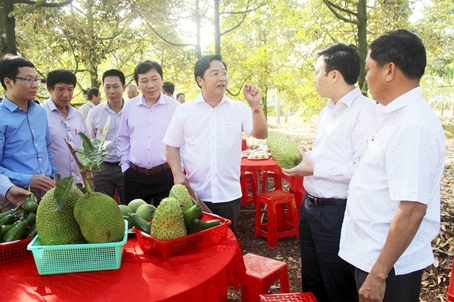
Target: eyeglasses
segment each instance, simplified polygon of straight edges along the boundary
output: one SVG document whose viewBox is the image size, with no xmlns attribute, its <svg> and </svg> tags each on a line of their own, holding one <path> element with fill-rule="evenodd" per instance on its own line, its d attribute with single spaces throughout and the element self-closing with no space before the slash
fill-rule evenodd
<svg viewBox="0 0 454 302">
<path fill-rule="evenodd" d="M 34 78 L 36 79 L 30 78 L 15 77 L 17 78 L 15 79 L 19 79 L 24 81 L 28 84 L 31 85 L 33 81 L 34 82 L 37 84 L 40 84 L 41 83 L 41 79 L 39 78 Z"/>
<path fill-rule="evenodd" d="M 211 77 L 219 79 L 220 78 L 227 77 L 227 72 L 223 71 L 225 72 L 214 72 L 208 75 Z"/>
</svg>

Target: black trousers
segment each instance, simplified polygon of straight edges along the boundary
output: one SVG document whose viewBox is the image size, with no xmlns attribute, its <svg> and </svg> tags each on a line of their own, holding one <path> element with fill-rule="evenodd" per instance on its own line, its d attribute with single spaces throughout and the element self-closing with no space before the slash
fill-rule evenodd
<svg viewBox="0 0 454 302">
<path fill-rule="evenodd" d="M 416 271 L 408 274 L 395 276 L 394 267 L 389 274 L 386 280 L 386 289 L 384 298 L 383 302 L 418 302 L 419 300 L 423 270 Z M 352 271 L 354 274 L 358 290 L 358 292 L 365 280 L 368 275 L 368 273 L 361 270 L 353 266 L 351 266 Z"/>
<path fill-rule="evenodd" d="M 318 302 L 353 302 L 358 301 L 357 291 L 354 277 L 351 270 L 350 265 L 338 256 L 341 228 L 345 211 L 346 203 L 339 205 L 328 205 L 318 206 L 309 204 L 306 194 L 300 212 L 299 230 L 302 268 L 302 288 L 304 292 L 313 292 Z"/>
<path fill-rule="evenodd" d="M 207 206 L 213 213 L 222 217 L 230 220 L 231 221 L 231 225 L 229 227 L 235 234 L 236 230 L 236 226 L 238 219 L 240 208 L 240 206 L 241 198 L 235 200 L 227 202 L 219 203 L 205 202 Z"/>
<path fill-rule="evenodd" d="M 125 194 L 126 204 L 135 199 L 142 199 L 148 203 L 151 203 L 158 206 L 162 199 L 167 198 L 173 185 L 173 176 L 170 168 L 152 175 L 146 175 L 138 172 L 131 168 L 125 171 L 124 176 Z"/>
</svg>

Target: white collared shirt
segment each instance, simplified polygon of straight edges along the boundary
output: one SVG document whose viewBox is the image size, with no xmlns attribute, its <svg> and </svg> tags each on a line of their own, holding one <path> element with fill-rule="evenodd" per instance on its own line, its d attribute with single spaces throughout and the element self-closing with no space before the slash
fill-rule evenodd
<svg viewBox="0 0 454 302">
<path fill-rule="evenodd" d="M 108 117 L 110 116 L 110 122 L 109 127 L 106 138 L 106 141 L 110 141 L 109 150 L 107 155 L 104 161 L 111 162 L 120 162 L 120 157 L 117 148 L 117 136 L 120 124 L 122 111 L 121 109 L 118 114 L 110 108 L 108 101 L 99 105 L 90 110 L 87 117 L 86 122 L 89 136 L 92 140 L 94 138 L 101 139 L 103 130 Z"/>
<path fill-rule="evenodd" d="M 201 94 L 196 98 L 183 104 L 177 108 L 164 138 L 164 143 L 173 147 L 185 147 L 184 152 L 180 152 L 190 185 L 197 193 L 202 200 L 217 203 L 230 201 L 241 197 L 240 176 L 242 131 L 249 135 L 252 131 L 252 115 L 250 107 L 241 101 L 236 101 L 224 96 L 219 104 L 214 108 L 207 104 Z"/>
<path fill-rule="evenodd" d="M 303 185 L 307 192 L 314 196 L 324 198 L 335 198 L 346 199 L 350 180 L 353 174 L 355 167 L 355 163 L 375 124 L 376 120 L 376 116 L 375 109 L 377 105 L 370 99 L 362 95 L 360 89 L 356 87 L 339 100 L 335 105 L 331 99 L 321 112 L 317 126 L 314 145 L 312 150 L 307 153 L 311 160 L 315 162 L 314 171 L 312 176 L 305 176 Z"/>
<path fill-rule="evenodd" d="M 86 123 L 82 113 L 70 105 L 69 104 L 68 116 L 65 118 L 56 107 L 53 101 L 49 98 L 45 103 L 41 105 L 46 111 L 52 144 L 50 146 L 50 151 L 54 162 L 62 178 L 77 174 L 74 180 L 74 184 L 83 183 L 81 175 L 76 173 L 80 170 L 69 149 L 65 142 L 65 139 L 71 144 L 74 150 L 78 150 L 84 143 L 77 133 L 82 132 L 87 135 Z"/>
<path fill-rule="evenodd" d="M 392 220 L 399 205 L 402 200 L 419 202 L 427 205 L 427 211 L 415 236 L 409 246 L 394 265 L 396 275 L 407 274 L 424 268 L 433 262 L 431 242 L 438 233 L 440 222 L 440 183 L 445 161 L 445 139 L 440 120 L 422 97 L 421 87 L 417 87 L 396 99 L 386 106 L 377 105 L 377 123 L 360 159 L 358 167 L 351 181 L 348 200 L 341 235 L 339 256 L 361 270 L 369 272 L 379 256 L 385 243 Z"/>
<path fill-rule="evenodd" d="M 87 101 L 87 102 L 81 106 L 80 105 L 79 110 L 83 115 L 85 119 L 86 119 L 88 115 L 88 112 L 92 109 L 96 107 L 96 105 L 92 102 L 88 100 Z"/>
</svg>

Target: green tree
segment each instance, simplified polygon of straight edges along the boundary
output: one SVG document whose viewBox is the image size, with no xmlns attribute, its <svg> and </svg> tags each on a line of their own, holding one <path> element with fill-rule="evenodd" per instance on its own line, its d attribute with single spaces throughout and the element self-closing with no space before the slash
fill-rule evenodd
<svg viewBox="0 0 454 302">
<path fill-rule="evenodd" d="M 41 8 L 58 8 L 69 4 L 73 1 L 71 0 L 53 1 L 49 2 L 45 0 L 39 0 L 35 1 L 29 0 L 0 0 L 0 51 L 2 55 L 9 53 L 18 54 L 18 49 L 16 33 L 16 18 L 25 16 Z"/>
</svg>

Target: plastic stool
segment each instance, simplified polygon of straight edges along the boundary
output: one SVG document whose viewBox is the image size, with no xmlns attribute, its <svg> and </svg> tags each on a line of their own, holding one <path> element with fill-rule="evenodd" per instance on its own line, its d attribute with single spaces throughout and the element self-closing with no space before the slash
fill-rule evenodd
<svg viewBox="0 0 454 302">
<path fill-rule="evenodd" d="M 280 294 L 273 294 L 259 295 L 260 301 L 261 302 L 318 302 L 312 292 L 304 292 L 304 293 L 300 293 Z"/>
<path fill-rule="evenodd" d="M 274 182 L 274 190 L 282 190 L 282 179 L 279 173 L 278 173 L 271 171 L 262 171 L 261 176 L 260 174 L 261 184 L 261 193 L 265 193 L 267 190 L 267 178 L 273 178 Z"/>
<path fill-rule="evenodd" d="M 242 151 L 248 150 L 247 149 L 247 140 L 244 138 L 242 138 Z"/>
<path fill-rule="evenodd" d="M 272 259 L 249 253 L 243 256 L 246 268 L 246 272 L 242 279 L 242 289 L 241 302 L 255 302 L 259 301 L 259 294 L 267 294 L 270 286 L 278 281 L 280 282 L 280 293 L 289 293 L 288 267 L 286 263 Z"/>
<path fill-rule="evenodd" d="M 240 176 L 240 181 L 242 193 L 242 196 L 240 206 L 241 206 L 249 204 L 254 204 L 254 206 L 256 202 L 257 192 L 254 176 L 251 172 L 246 172 Z M 250 189 L 251 193 L 249 195 L 249 191 Z"/>
<path fill-rule="evenodd" d="M 280 190 L 276 190 L 257 195 L 254 238 L 256 238 L 261 235 L 267 238 L 267 243 L 269 247 L 276 247 L 278 239 L 295 235 L 299 241 L 299 234 L 298 227 L 299 215 L 296 206 L 295 195 L 292 193 Z M 266 205 L 267 211 L 267 223 L 262 223 L 261 219 L 262 213 L 262 205 Z M 287 205 L 287 215 L 285 212 L 285 205 Z"/>
</svg>

